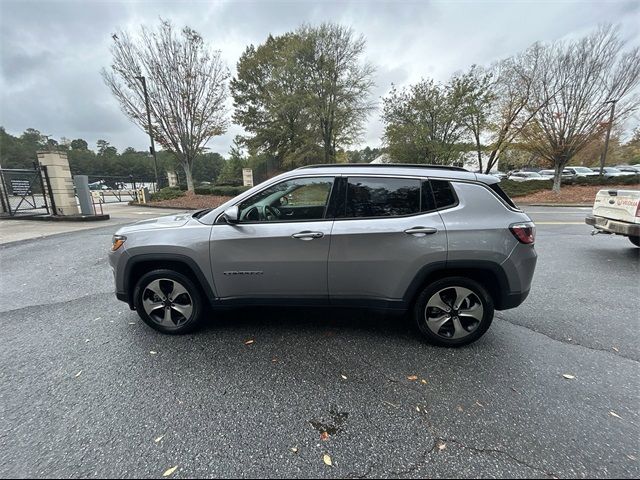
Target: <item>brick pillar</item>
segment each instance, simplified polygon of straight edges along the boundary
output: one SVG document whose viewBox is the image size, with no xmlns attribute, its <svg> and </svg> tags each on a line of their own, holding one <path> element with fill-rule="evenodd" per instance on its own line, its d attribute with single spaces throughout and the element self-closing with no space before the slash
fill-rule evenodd
<svg viewBox="0 0 640 480">
<path fill-rule="evenodd" d="M 73 182 L 68 161 L 67 154 L 62 152 L 38 151 L 37 154 L 40 165 L 46 166 L 50 184 L 51 191 L 54 198 L 56 210 L 53 214 L 66 216 L 71 215 L 76 215 L 80 214 L 74 192 Z"/>
</svg>

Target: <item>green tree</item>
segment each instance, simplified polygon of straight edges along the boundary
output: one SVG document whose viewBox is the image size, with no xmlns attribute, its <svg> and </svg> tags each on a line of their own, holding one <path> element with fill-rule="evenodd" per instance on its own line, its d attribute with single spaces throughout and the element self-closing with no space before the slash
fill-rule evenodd
<svg viewBox="0 0 640 480">
<path fill-rule="evenodd" d="M 236 137 L 229 151 L 229 157 L 226 161 L 218 177 L 217 183 L 220 184 L 242 185 L 242 169 L 247 165 L 247 160 L 242 151 L 240 138 Z"/>
<path fill-rule="evenodd" d="M 446 84 L 437 84 L 431 80 L 423 80 L 400 91 L 394 86 L 389 95 L 383 99 L 383 113 L 382 118 L 385 125 L 384 139 L 387 145 L 387 150 L 392 159 L 397 162 L 449 165 L 460 161 L 465 149 L 461 144 L 466 132 L 464 123 L 468 91 L 465 86 L 456 81 Z"/>
<path fill-rule="evenodd" d="M 251 156 L 257 158 L 273 158 L 276 170 L 322 161 L 333 162 L 338 148 L 351 144 L 359 138 L 365 121 L 372 108 L 369 98 L 372 85 L 373 68 L 362 61 L 365 44 L 363 37 L 356 38 L 351 30 L 335 24 L 324 24 L 319 27 L 306 26 L 277 37 L 269 36 L 265 42 L 257 47 L 249 45 L 238 62 L 237 75 L 230 84 L 235 106 L 234 118 L 249 134 L 244 140 Z"/>
</svg>

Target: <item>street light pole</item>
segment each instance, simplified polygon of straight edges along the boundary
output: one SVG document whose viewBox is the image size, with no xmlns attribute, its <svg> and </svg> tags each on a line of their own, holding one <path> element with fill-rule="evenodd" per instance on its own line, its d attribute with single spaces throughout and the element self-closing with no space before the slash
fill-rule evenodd
<svg viewBox="0 0 640 480">
<path fill-rule="evenodd" d="M 152 131 L 151 118 L 149 105 L 149 101 L 146 84 L 146 78 L 143 76 L 137 76 L 136 79 L 142 83 L 146 106 L 147 117 L 148 121 L 148 130 L 151 145 L 150 148 L 154 161 L 154 169 L 156 185 L 156 189 L 160 189 L 161 185 L 159 181 L 158 172 L 157 159 Z"/>
<path fill-rule="evenodd" d="M 614 119 L 615 105 L 618 100 L 611 100 L 604 103 L 611 103 L 610 119 L 608 125 L 603 154 L 601 155 L 600 170 L 599 175 L 602 176 L 604 172 L 604 169 L 611 131 L 613 120 Z"/>
</svg>

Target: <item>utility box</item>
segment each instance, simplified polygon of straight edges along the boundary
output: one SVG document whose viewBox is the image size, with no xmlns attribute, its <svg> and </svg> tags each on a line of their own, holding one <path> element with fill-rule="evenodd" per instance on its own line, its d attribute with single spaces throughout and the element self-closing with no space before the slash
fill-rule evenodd
<svg viewBox="0 0 640 480">
<path fill-rule="evenodd" d="M 75 175 L 73 178 L 76 191 L 76 195 L 78 199 L 80 205 L 81 215 L 92 215 L 95 213 L 93 207 L 92 197 L 91 192 L 88 185 L 88 176 L 84 175 Z"/>
<path fill-rule="evenodd" d="M 138 203 L 142 203 L 145 204 L 149 202 L 150 200 L 150 196 L 149 191 L 147 187 L 144 187 L 137 190 L 137 195 Z"/>
</svg>

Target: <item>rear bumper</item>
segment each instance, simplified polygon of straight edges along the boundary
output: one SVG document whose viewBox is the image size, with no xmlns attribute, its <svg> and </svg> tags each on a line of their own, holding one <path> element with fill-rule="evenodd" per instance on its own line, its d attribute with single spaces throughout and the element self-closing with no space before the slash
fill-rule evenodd
<svg viewBox="0 0 640 480">
<path fill-rule="evenodd" d="M 609 233 L 626 236 L 640 236 L 640 224 L 635 224 L 608 219 L 604 217 L 590 215 L 585 218 L 585 223 L 594 227 L 599 230 Z"/>
</svg>

